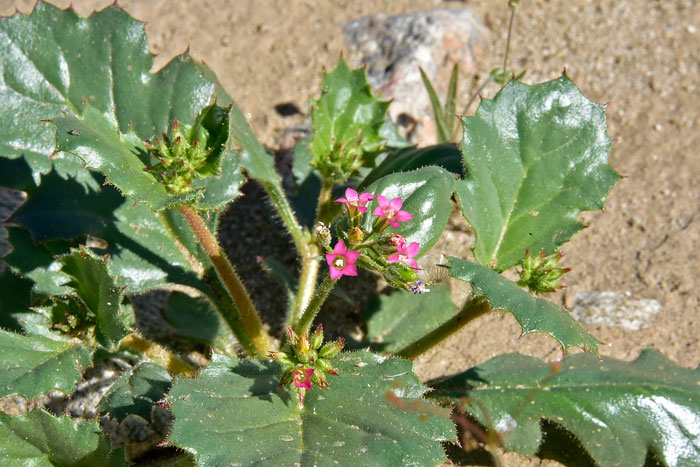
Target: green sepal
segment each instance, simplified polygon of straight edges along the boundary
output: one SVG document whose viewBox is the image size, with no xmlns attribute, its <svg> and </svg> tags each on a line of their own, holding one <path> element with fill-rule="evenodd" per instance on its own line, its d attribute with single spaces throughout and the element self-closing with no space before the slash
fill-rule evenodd
<svg viewBox="0 0 700 467">
<path fill-rule="evenodd" d="M 171 195 L 163 184 L 152 174 L 147 171 L 149 156 L 141 139 L 132 131 L 121 134 L 114 114 L 103 114 L 90 105 L 86 105 L 81 116 L 66 115 L 54 118 L 52 122 L 56 125 L 56 150 L 80 157 L 86 168 L 97 170 L 124 195 L 157 211 L 162 210 L 173 204 L 182 203 L 195 197 L 197 192 L 177 195 Z"/>
<path fill-rule="evenodd" d="M 321 97 L 317 100 L 312 100 L 312 116 L 313 138 L 309 147 L 314 157 L 310 164 L 319 170 L 325 178 L 331 179 L 338 184 L 345 183 L 361 166 L 372 166 L 376 156 L 384 146 L 384 138 L 379 134 L 385 120 L 389 102 L 380 100 L 371 90 L 364 68 L 350 69 L 342 56 L 333 71 L 324 74 L 321 87 Z"/>
</svg>

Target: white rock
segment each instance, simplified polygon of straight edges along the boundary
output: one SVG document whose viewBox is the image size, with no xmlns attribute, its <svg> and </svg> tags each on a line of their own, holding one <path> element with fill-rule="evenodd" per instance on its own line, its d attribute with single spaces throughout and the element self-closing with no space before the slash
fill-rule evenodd
<svg viewBox="0 0 700 467">
<path fill-rule="evenodd" d="M 572 308 L 572 315 L 582 323 L 587 325 L 598 324 L 635 330 L 640 330 L 650 328 L 662 308 L 661 302 L 651 299 L 638 299 L 609 291 L 589 291 L 577 293 L 574 297 L 574 304 Z"/>
</svg>

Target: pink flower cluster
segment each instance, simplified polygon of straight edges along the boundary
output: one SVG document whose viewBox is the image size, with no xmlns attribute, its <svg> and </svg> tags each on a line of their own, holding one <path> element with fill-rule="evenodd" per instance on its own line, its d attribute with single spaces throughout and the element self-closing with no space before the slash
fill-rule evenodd
<svg viewBox="0 0 700 467">
<path fill-rule="evenodd" d="M 339 240 L 331 253 L 326 254 L 326 261 L 329 266 L 331 279 L 338 279 L 344 275 L 351 276 L 357 276 L 356 262 L 362 253 L 348 249 L 343 240 Z M 412 220 L 413 216 L 402 208 L 403 202 L 401 198 L 394 198 L 390 200 L 381 195 L 376 195 L 378 205 L 372 213 L 380 219 L 384 219 L 384 224 L 379 223 L 380 232 L 390 225 L 395 229 L 399 227 L 399 223 Z M 413 242 L 407 245 L 404 237 L 398 234 L 389 237 L 389 242 L 396 247 L 396 252 L 387 258 L 387 263 L 401 263 L 416 269 L 418 265 L 415 259 L 419 251 L 419 243 Z M 351 219 L 367 212 L 367 204 L 374 199 L 375 195 L 368 193 L 360 193 L 351 188 L 346 188 L 345 197 L 334 201 L 344 204 Z"/>
</svg>

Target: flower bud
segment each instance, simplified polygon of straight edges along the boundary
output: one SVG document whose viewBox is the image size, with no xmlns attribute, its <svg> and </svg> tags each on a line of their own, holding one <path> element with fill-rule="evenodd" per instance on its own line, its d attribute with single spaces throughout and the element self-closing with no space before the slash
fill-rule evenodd
<svg viewBox="0 0 700 467">
<path fill-rule="evenodd" d="M 362 229 L 358 227 L 354 227 L 348 231 L 348 236 L 349 240 L 353 243 L 357 243 L 361 242 L 363 238 L 365 233 Z"/>
<path fill-rule="evenodd" d="M 307 356 L 309 352 L 310 348 L 309 341 L 306 335 L 301 335 L 298 339 L 297 343 L 294 347 L 296 353 L 298 357 Z"/>
<path fill-rule="evenodd" d="M 312 348 L 315 350 L 319 349 L 323 342 L 323 329 L 322 324 L 319 324 L 314 333 L 312 334 L 310 343 Z"/>
<path fill-rule="evenodd" d="M 277 361 L 283 366 L 292 366 L 295 364 L 287 354 L 283 352 L 279 352 L 271 351 L 268 354 L 269 357 Z"/>
<path fill-rule="evenodd" d="M 319 356 L 325 359 L 330 359 L 336 356 L 342 349 L 345 345 L 345 341 L 342 337 L 336 341 L 329 342 L 324 345 L 319 351 Z"/>
<path fill-rule="evenodd" d="M 290 345 L 295 346 L 297 342 L 298 338 L 298 337 L 294 331 L 291 327 L 287 327 L 286 334 L 287 332 L 287 340 L 289 341 Z"/>
</svg>

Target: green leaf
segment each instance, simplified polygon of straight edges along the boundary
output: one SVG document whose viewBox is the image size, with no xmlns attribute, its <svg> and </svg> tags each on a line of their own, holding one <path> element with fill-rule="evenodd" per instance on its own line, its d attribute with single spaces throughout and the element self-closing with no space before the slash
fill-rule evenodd
<svg viewBox="0 0 700 467">
<path fill-rule="evenodd" d="M 196 202 L 196 208 L 201 209 L 218 211 L 222 209 L 241 194 L 240 189 L 246 179 L 240 171 L 240 160 L 238 154 L 232 151 L 227 151 L 222 155 L 221 170 L 219 174 L 208 177 L 193 180 L 192 185 L 195 191 L 201 190 Z"/>
<path fill-rule="evenodd" d="M 475 230 L 476 236 L 474 255 L 480 264 L 502 271 L 515 265 L 524 257 L 526 249 L 551 254 L 584 226 L 576 217 L 581 211 L 602 209 L 606 196 L 620 177 L 607 163 L 612 140 L 606 135 L 606 119 L 604 107 L 589 101 L 565 75 L 555 80 L 532 87 L 512 80 L 491 100 L 482 100 L 475 116 L 462 119 L 464 132 L 461 146 L 467 174 L 465 180 L 457 183 L 456 191 L 465 216 Z"/>
<path fill-rule="evenodd" d="M 31 290 L 34 295 L 46 297 L 54 295 L 65 295 L 70 293 L 71 289 L 66 285 L 70 278 L 64 273 L 60 271 L 60 263 L 55 259 L 56 255 L 66 253 L 69 247 L 68 243 L 63 241 L 49 242 L 38 244 L 33 241 L 29 233 L 22 228 L 14 227 L 8 227 L 8 239 L 12 247 L 12 251 L 4 259 L 10 267 L 12 271 L 34 282 Z"/>
<path fill-rule="evenodd" d="M 358 191 L 362 191 L 367 187 L 382 177 L 399 172 L 407 172 L 427 166 L 437 166 L 443 168 L 457 176 L 462 175 L 462 154 L 457 145 L 453 143 L 443 143 L 422 148 L 412 147 L 405 148 L 389 155 L 375 168 L 366 177 L 358 186 Z"/>
<path fill-rule="evenodd" d="M 230 340 L 230 335 L 220 316 L 204 298 L 195 298 L 183 293 L 173 292 L 168 298 L 167 305 L 163 313 L 164 319 L 177 331 L 178 335 L 197 341 L 203 342 L 210 345 L 217 345 L 218 339 Z"/>
<path fill-rule="evenodd" d="M 372 166 L 375 155 L 383 148 L 384 138 L 379 134 L 385 120 L 389 102 L 380 100 L 372 93 L 364 68 L 350 70 L 342 56 L 333 71 L 324 74 L 321 87 L 321 97 L 317 100 L 312 100 L 312 109 L 311 113 L 313 132 L 311 151 L 314 157 L 312 163 L 325 177 L 333 178 L 336 183 L 343 183 L 361 166 Z"/>
<path fill-rule="evenodd" d="M 149 362 L 143 362 L 120 375 L 100 401 L 98 411 L 102 414 L 109 413 L 110 417 L 122 420 L 129 414 L 136 414 L 148 420 L 151 416 L 152 407 L 160 400 L 162 400 L 170 388 L 172 383 L 171 377 L 166 369 L 156 364 Z"/>
<path fill-rule="evenodd" d="M 41 335 L 25 336 L 11 332 L 0 330 L 0 397 L 15 394 L 28 398 L 32 398 L 51 391 L 55 389 L 68 394 L 80 379 L 82 369 L 90 365 L 92 351 L 59 335 Z"/>
<path fill-rule="evenodd" d="M 60 466 L 91 467 L 97 465 L 113 467 L 129 465 L 122 450 L 112 452 L 110 439 L 101 433 L 97 420 L 80 423 L 75 422 L 68 414 L 57 418 L 42 410 L 33 410 L 27 414 L 12 416 L 0 412 L 0 456 L 5 466 Z"/>
<path fill-rule="evenodd" d="M 329 376 L 330 387 L 325 390 L 315 388 L 307 392 L 303 409 L 298 410 L 295 394 L 287 388 L 277 389 L 281 373 L 279 366 L 273 362 L 247 361 L 241 363 L 215 353 L 212 364 L 195 379 L 178 379 L 168 395 L 176 418 L 170 441 L 196 455 L 200 465 L 256 464 L 261 465 L 327 465 L 338 459 L 349 465 L 437 465 L 445 458 L 440 442 L 454 439 L 454 428 L 448 418 L 432 417 L 422 421 L 419 413 L 396 409 L 387 400 L 387 392 L 391 391 L 410 401 L 420 400 L 426 389 L 411 371 L 412 364 L 406 360 L 379 357 L 366 351 L 354 353 L 343 353 L 335 360 L 340 376 Z"/>
<path fill-rule="evenodd" d="M 413 215 L 413 220 L 401 224 L 395 231 L 406 238 L 407 243 L 414 242 L 420 243 L 420 250 L 419 255 L 423 255 L 436 243 L 445 227 L 452 209 L 451 198 L 454 186 L 454 176 L 443 168 L 429 166 L 409 172 L 403 172 L 385 176 L 366 188 L 367 192 L 383 195 L 390 200 L 396 197 L 403 198 L 403 209 Z M 369 203 L 364 222 L 364 230 L 369 230 L 375 217 L 371 214 L 378 205 L 376 199 Z"/>
<path fill-rule="evenodd" d="M 388 353 L 392 353 L 397 351 L 433 330 L 453 316 L 456 311 L 455 305 L 451 302 L 449 285 L 445 284 L 437 284 L 430 287 L 431 291 L 422 295 L 418 295 L 405 291 L 395 291 L 390 295 L 375 295 L 371 298 L 365 313 L 367 328 L 367 338 L 372 344 L 372 348 Z"/>
<path fill-rule="evenodd" d="M 153 58 L 149 51 L 143 25 L 114 5 L 93 14 L 88 18 L 81 18 L 71 9 L 62 10 L 40 1 L 30 15 L 18 14 L 0 20 L 0 65 L 3 71 L 0 81 L 0 99 L 4 104 L 0 110 L 0 120 L 7 123 L 0 128 L 0 155 L 11 158 L 24 157 L 31 169 L 34 181 L 38 186 L 42 176 L 54 168 L 59 175 L 76 177 L 81 184 L 95 188 L 77 158 L 60 155 L 48 160 L 54 148 L 55 128 L 39 120 L 53 118 L 64 112 L 67 117 L 80 116 L 87 104 L 102 114 L 114 113 L 119 130 L 126 135 L 131 127 L 141 141 L 168 130 L 173 119 L 191 125 L 200 110 L 211 102 L 216 92 L 215 82 L 202 75 L 211 74 L 186 55 L 178 56 L 159 72 L 152 74 Z"/>
<path fill-rule="evenodd" d="M 269 183 L 281 186 L 281 179 L 275 170 L 274 161 L 274 157 L 265 150 L 254 135 L 245 117 L 238 106 L 235 103 L 232 108 L 230 117 L 231 133 L 236 139 L 242 148 L 241 157 L 241 165 L 245 169 L 249 176 L 263 183 Z"/>
<path fill-rule="evenodd" d="M 566 310 L 547 300 L 534 297 L 509 280 L 489 268 L 464 260 L 454 257 L 448 257 L 450 268 L 450 275 L 457 279 L 470 283 L 474 295 L 486 297 L 493 309 L 511 312 L 523 329 L 523 335 L 538 332 L 542 332 L 548 334 L 561 344 L 564 351 L 571 347 L 578 347 L 598 354 L 599 341 L 582 327 Z"/>
<path fill-rule="evenodd" d="M 71 280 L 68 284 L 74 291 L 89 311 L 96 317 L 95 334 L 97 338 L 97 342 L 109 351 L 115 351 L 118 347 L 121 340 L 129 332 L 119 310 L 123 296 L 122 291 L 116 284 L 107 267 L 107 259 L 98 257 L 87 249 L 81 248 L 73 250 L 70 254 L 60 257 L 59 260 L 62 264 L 61 271 L 70 276 Z"/>
<path fill-rule="evenodd" d="M 450 141 L 451 139 L 446 122 L 446 118 L 439 98 L 430 80 L 421 67 L 419 67 L 421 78 L 429 97 L 433 111 L 434 117 L 438 132 L 438 139 L 441 143 Z"/>
<path fill-rule="evenodd" d="M 541 422 L 546 420 L 562 427 L 574 435 L 598 465 L 643 466 L 649 449 L 668 466 L 692 466 L 700 457 L 700 369 L 691 370 L 680 367 L 653 350 L 645 350 L 636 361 L 626 362 L 606 357 L 599 361 L 591 355 L 580 354 L 567 356 L 558 371 L 550 364 L 535 358 L 517 354 L 503 355 L 438 384 L 429 397 L 456 402 L 467 396 L 471 402 L 466 408 L 480 422 L 500 431 L 504 439 L 504 448 L 530 456 L 535 454 L 542 439 Z"/>
<path fill-rule="evenodd" d="M 154 210 L 159 211 L 173 204 L 180 203 L 195 197 L 197 193 L 193 191 L 185 195 L 174 196 L 169 193 L 163 184 L 156 179 L 154 175 L 146 171 L 149 157 L 141 140 L 131 131 L 120 134 L 114 115 L 101 113 L 91 106 L 86 105 L 80 118 L 70 115 L 55 118 L 51 121 L 56 125 L 56 150 L 79 156 L 87 168 L 98 170 L 105 176 L 108 182 L 116 186 L 123 194 L 139 203 L 144 203 Z"/>
<path fill-rule="evenodd" d="M 452 70 L 449 83 L 444 110 L 444 116 L 449 137 L 449 141 L 454 141 L 457 120 L 456 109 L 456 104 L 458 84 L 459 74 L 459 67 L 457 63 L 455 63 Z"/>
<path fill-rule="evenodd" d="M 6 268 L 0 275 L 0 308 L 0 328 L 15 331 L 22 331 L 21 319 L 24 314 L 31 313 L 30 308 L 32 306 L 31 295 L 32 282 L 15 274 Z"/>
<path fill-rule="evenodd" d="M 128 293 L 137 293 L 168 284 L 184 284 L 206 290 L 189 260 L 178 247 L 175 235 L 182 237 L 183 231 L 174 232 L 170 227 L 169 214 L 156 214 L 145 205 L 136 205 L 124 198 L 113 187 L 105 186 L 97 192 L 85 187 L 72 180 L 62 180 L 55 172 L 44 176 L 41 186 L 27 189 L 28 199 L 13 215 L 9 221 L 28 229 L 34 242 L 44 242 L 54 239 L 74 239 L 88 234 L 97 238 L 105 247 L 96 251 L 110 254 L 110 271 L 118 276 L 117 285 L 128 287 Z M 94 173 L 96 181 L 101 181 L 101 177 Z"/>
</svg>

